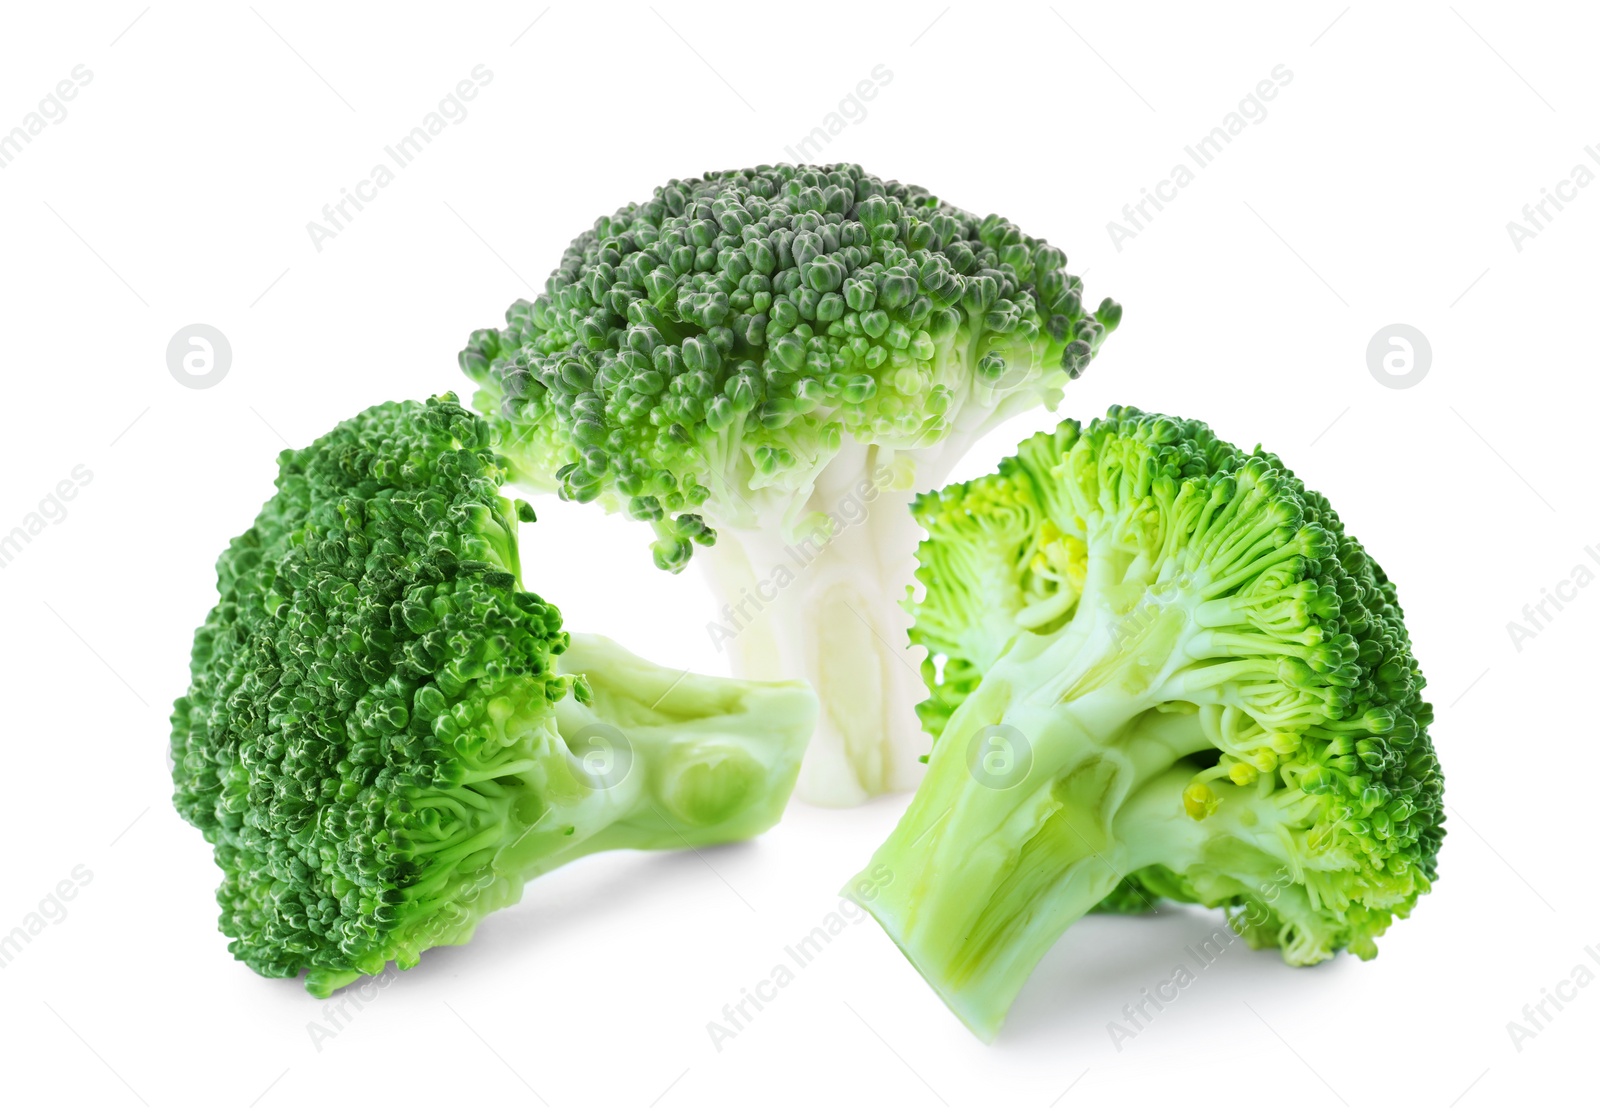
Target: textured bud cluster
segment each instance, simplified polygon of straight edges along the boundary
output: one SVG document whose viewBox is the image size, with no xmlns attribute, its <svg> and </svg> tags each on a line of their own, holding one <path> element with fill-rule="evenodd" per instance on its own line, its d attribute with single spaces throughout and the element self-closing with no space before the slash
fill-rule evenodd
<svg viewBox="0 0 1600 1115">
<path fill-rule="evenodd" d="M 760 489 L 803 492 L 848 437 L 859 443 L 914 450 L 945 439 L 962 408 L 994 409 L 1011 393 L 1051 402 L 1062 384 L 1082 371 L 1121 312 L 1110 299 L 1089 313 L 1063 253 L 997 216 L 978 218 L 912 186 L 878 179 L 851 165 L 801 167 L 778 165 L 671 181 L 646 201 L 602 218 L 572 243 L 540 296 L 511 305 L 504 329 L 477 331 L 461 355 L 462 368 L 480 385 L 479 408 L 494 417 L 517 478 L 577 501 L 599 500 L 657 526 L 656 563 L 675 571 L 716 534 L 706 520 L 740 522 Z"/>
<path fill-rule="evenodd" d="M 194 638 L 191 689 L 174 707 L 172 742 L 177 810 L 205 834 L 225 875 L 218 897 L 233 953 L 263 975 L 287 976 L 308 967 L 338 982 L 394 959 L 409 965 L 426 946 L 470 926 L 467 914 L 486 888 L 521 884 L 496 879 L 488 863 L 498 848 L 537 815 L 537 790 L 520 776 L 550 739 L 550 706 L 568 692 L 571 680 L 553 672 L 567 641 L 557 608 L 518 588 L 515 534 L 486 424 L 445 396 L 428 402 L 379 405 L 342 424 L 306 449 L 282 453 L 276 494 L 217 562 L 220 600 Z"/>
</svg>

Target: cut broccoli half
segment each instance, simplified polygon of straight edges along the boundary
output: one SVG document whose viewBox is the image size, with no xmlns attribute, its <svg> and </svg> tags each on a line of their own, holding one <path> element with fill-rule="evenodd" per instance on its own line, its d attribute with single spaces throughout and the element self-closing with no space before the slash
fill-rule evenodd
<svg viewBox="0 0 1600 1115">
<path fill-rule="evenodd" d="M 1056 402 L 1120 320 L 1121 308 L 1108 299 L 1091 312 L 1062 252 L 998 216 L 977 217 L 923 190 L 841 166 L 761 166 L 666 183 L 647 202 L 624 206 L 573 241 L 538 297 L 513 303 L 504 328 L 474 332 L 459 361 L 480 388 L 474 402 L 493 420 L 516 482 L 653 523 L 656 564 L 676 573 L 699 545 L 720 606 L 706 630 L 743 677 L 809 679 L 821 698 L 822 722 L 800 777 L 801 796 L 825 804 L 851 804 L 874 793 L 914 786 L 928 742 L 911 711 L 922 694 L 900 598 L 920 535 L 908 508 L 913 492 L 936 487 L 979 436 L 1017 412 Z"/>
<path fill-rule="evenodd" d="M 773 826 L 784 809 L 814 724 L 815 699 L 801 683 L 754 683 L 697 676 L 649 664 L 601 637 L 565 634 L 558 608 L 521 587 L 515 520 L 532 521 L 531 509 L 499 495 L 503 472 L 485 423 L 446 395 L 426 402 L 383 403 L 342 424 L 310 446 L 280 455 L 276 494 L 217 561 L 219 600 L 194 638 L 191 687 L 171 716 L 175 806 L 210 842 L 222 873 L 220 926 L 235 956 L 263 975 L 285 977 L 309 970 L 305 986 L 320 997 L 393 961 L 407 969 L 434 945 L 465 943 L 485 914 L 518 901 L 525 881 L 584 854 L 611 848 L 662 849 L 744 840 Z"/>
<path fill-rule="evenodd" d="M 1305 488 L 1272 453 L 1239 451 L 1200 423 L 1117 408 L 1085 429 L 1071 421 L 1023 443 L 995 474 L 922 497 L 915 511 L 930 535 L 918 551 L 923 599 L 913 604 L 915 638 L 929 650 L 930 699 L 919 709 L 936 738 L 927 776 L 898 826 L 873 857 L 867 873 L 893 879 L 864 904 L 966 1025 L 988 1041 L 1035 965 L 1070 924 L 1094 907 L 1127 910 L 1161 897 L 1227 909 L 1235 929 L 1255 947 L 1278 948 L 1290 965 L 1316 964 L 1342 949 L 1371 959 L 1378 936 L 1431 888 L 1442 835 L 1442 776 L 1427 732 L 1432 717 L 1394 588 L 1320 495 Z"/>
</svg>

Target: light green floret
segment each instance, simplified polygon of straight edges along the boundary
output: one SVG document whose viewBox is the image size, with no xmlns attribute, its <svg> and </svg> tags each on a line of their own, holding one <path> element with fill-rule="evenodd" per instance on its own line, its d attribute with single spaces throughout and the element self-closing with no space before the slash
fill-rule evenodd
<svg viewBox="0 0 1600 1115">
<path fill-rule="evenodd" d="M 814 721 L 814 698 L 800 684 L 759 684 L 687 675 L 643 661 L 603 637 L 565 634 L 557 608 L 521 587 L 515 520 L 532 521 L 531 509 L 499 495 L 503 471 L 485 424 L 446 395 L 425 403 L 383 403 L 344 423 L 306 449 L 282 453 L 276 493 L 218 561 L 219 601 L 195 636 L 190 691 L 175 703 L 172 740 L 176 807 L 210 842 L 222 873 L 220 925 L 234 955 L 265 976 L 292 976 L 308 969 L 307 988 L 320 997 L 393 961 L 405 969 L 434 945 L 465 943 L 485 914 L 518 901 L 525 881 L 582 855 L 610 848 L 672 848 L 745 839 L 774 825 L 784 808 Z"/>
<path fill-rule="evenodd" d="M 949 470 L 984 432 L 1019 411 L 1056 403 L 1121 319 L 1121 308 L 1109 299 L 1089 309 L 1063 252 L 998 216 L 978 217 L 923 190 L 844 165 L 764 166 L 669 182 L 648 199 L 601 218 L 571 244 L 539 296 L 512 304 L 503 328 L 476 331 L 459 360 L 479 388 L 475 405 L 491 416 L 516 482 L 653 523 L 655 563 L 676 573 L 706 546 L 721 610 L 710 633 L 745 677 L 808 677 L 822 698 L 825 730 L 801 783 L 813 800 L 841 803 L 909 783 L 924 745 L 908 710 L 920 698 L 902 679 L 906 621 L 897 604 L 918 535 L 906 507 L 913 492 L 943 485 Z M 881 706 L 851 687 L 850 679 L 867 679 Z M 771 583 L 798 581 L 773 608 Z M 871 506 L 865 526 L 850 521 L 854 504 Z"/>
<path fill-rule="evenodd" d="M 893 875 L 867 907 L 973 1032 L 991 1039 L 1030 972 L 1063 931 L 1092 908 L 1133 909 L 1157 896 L 1228 909 L 1234 928 L 1254 946 L 1278 948 L 1291 965 L 1317 964 L 1341 949 L 1371 959 L 1377 937 L 1430 889 L 1442 835 L 1442 778 L 1427 732 L 1432 716 L 1393 587 L 1319 494 L 1306 490 L 1271 453 L 1238 451 L 1201 424 L 1119 408 L 1083 429 L 1074 421 L 1024 443 L 996 474 L 921 498 L 915 511 L 930 535 L 918 552 L 924 599 L 911 605 L 933 695 L 919 710 L 936 738 L 926 781 L 868 870 Z"/>
</svg>

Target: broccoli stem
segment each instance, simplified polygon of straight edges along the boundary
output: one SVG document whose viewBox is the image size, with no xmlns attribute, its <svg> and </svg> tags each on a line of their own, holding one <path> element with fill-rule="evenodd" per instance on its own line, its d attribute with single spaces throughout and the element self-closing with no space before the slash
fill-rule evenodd
<svg viewBox="0 0 1600 1115">
<path fill-rule="evenodd" d="M 1283 925 L 1314 923 L 1318 900 L 1294 882 L 1282 849 L 1260 847 L 1259 815 L 1275 809 L 1254 787 L 1223 786 L 1215 813 L 1201 822 L 1186 814 L 1183 795 L 1202 765 L 1183 757 L 1122 795 L 1118 782 L 1126 770 L 1118 756 L 1085 745 L 1078 767 L 1051 780 L 1002 818 L 962 816 L 962 806 L 930 826 L 933 835 L 898 830 L 852 887 L 851 893 L 874 895 L 862 903 L 962 1022 L 984 1041 L 992 1041 L 1032 971 L 1070 926 L 1094 908 L 1129 874 L 1158 866 L 1205 884 L 1206 872 L 1219 880 L 1240 880 L 1253 896 L 1233 918 L 1234 928 L 1256 946 L 1282 947 L 1290 964 L 1313 964 L 1331 955 L 1322 938 L 1285 932 Z M 1147 736 L 1168 733 L 1174 743 L 1195 730 L 1193 716 L 1184 715 L 1157 729 L 1146 722 L 1129 730 Z M 1183 897 L 1217 905 L 1204 890 Z M 1218 893 L 1238 894 L 1238 883 L 1228 883 Z M 869 877 L 880 881 L 876 888 L 861 889 Z"/>
<path fill-rule="evenodd" d="M 1209 667 L 1203 663 L 1232 637 L 1206 628 L 1208 584 L 1158 584 L 1140 589 L 1141 569 L 1100 545 L 1092 548 L 1083 596 L 1067 629 L 1044 636 L 1025 631 L 950 719 L 933 751 L 925 783 L 894 831 L 853 886 L 877 879 L 865 905 L 948 1005 L 978 1037 L 991 1041 L 1029 974 L 1063 932 L 1132 873 L 1158 865 L 1188 878 L 1189 899 L 1219 906 L 1248 893 L 1261 918 L 1244 929 L 1254 944 L 1273 938 L 1291 963 L 1314 963 L 1330 954 L 1318 914 L 1342 899 L 1309 890 L 1305 869 L 1318 855 L 1289 836 L 1310 800 L 1296 788 L 1272 790 L 1270 781 L 1233 786 L 1213 760 L 1228 725 L 1192 703 L 1213 699 L 1218 688 L 1247 682 L 1263 667 L 1246 659 Z M 1314 865 L 1325 872 L 1349 865 L 1323 860 Z"/>
<path fill-rule="evenodd" d="M 952 716 L 933 751 L 924 786 L 860 879 L 890 877 L 865 906 L 956 1014 L 983 1040 L 991 1040 L 1030 972 L 1064 930 L 1105 898 L 1129 872 L 1172 858 L 1162 836 L 1131 843 L 1151 809 L 1183 812 L 1185 789 L 1204 765 L 1183 760 L 1214 746 L 1192 704 L 1171 701 L 1174 675 L 1191 662 L 1185 648 L 1196 630 L 1188 617 L 1196 601 L 1182 594 L 1158 604 L 1146 597 L 1122 600 L 1123 570 L 1116 559 L 1092 558 L 1083 600 L 1067 631 L 1045 636 L 1025 632 Z"/>
<path fill-rule="evenodd" d="M 496 858 L 496 867 L 527 880 L 581 856 L 609 849 L 664 850 L 742 841 L 768 830 L 779 820 L 795 784 L 815 699 L 798 683 L 757 683 L 704 676 L 657 666 L 601 636 L 576 634 L 557 665 L 561 671 L 584 675 L 592 694 L 587 705 L 570 694 L 555 706 L 555 728 L 571 779 L 549 778 L 541 796 L 543 814 L 530 831 Z"/>
<path fill-rule="evenodd" d="M 1100 691 L 1058 707 L 1012 707 L 1002 719 L 983 715 L 990 696 L 980 688 L 951 721 L 930 761 L 928 783 L 861 877 L 889 878 L 864 905 L 962 1021 L 985 1041 L 992 1039 L 1029 974 L 1064 930 L 1103 900 L 1129 872 L 1170 858 L 1163 839 L 1143 840 L 1151 811 L 1175 811 L 1191 829 L 1200 827 L 1183 814 L 1183 791 L 1200 768 L 1183 758 L 1210 746 L 1191 712 L 1142 711 L 1127 698 Z M 1000 743 L 1000 764 L 987 763 L 983 746 L 992 738 Z M 1019 734 L 990 737 L 991 724 L 1001 724 Z"/>
<path fill-rule="evenodd" d="M 918 669 L 925 650 L 911 644 L 903 602 L 915 568 L 915 549 L 923 534 L 909 508 L 916 493 L 945 484 L 950 472 L 978 439 L 1004 420 L 1042 401 L 1036 392 L 972 385 L 970 374 L 950 375 L 958 390 L 950 429 L 938 443 L 914 449 L 893 449 L 844 437 L 840 448 L 816 474 L 802 504 L 787 503 L 758 488 L 747 499 L 718 485 L 715 544 L 703 549 L 699 559 L 719 608 L 707 628 L 716 647 L 726 647 L 735 674 L 760 681 L 800 678 L 809 682 L 821 701 L 817 733 L 801 770 L 797 794 L 812 804 L 850 807 L 878 794 L 914 789 L 923 774 L 920 760 L 932 743 L 915 716 L 915 706 L 929 695 Z M 965 358 L 961 352 L 942 352 L 945 363 Z M 1053 405 L 1059 391 L 1043 399 Z"/>
<path fill-rule="evenodd" d="M 909 644 L 910 618 L 900 604 L 911 578 L 920 530 L 909 510 L 911 490 L 894 485 L 899 477 L 890 450 L 848 442 L 821 472 L 805 505 L 787 510 L 788 524 L 718 525 L 718 540 L 699 557 L 720 607 L 707 628 L 714 644 L 726 650 L 738 676 L 766 680 L 797 678 L 809 682 L 821 702 L 816 734 L 802 766 L 798 793 L 813 805 L 854 806 L 876 794 L 914 788 L 930 741 L 916 720 L 915 705 L 927 696 L 918 668 L 923 652 Z"/>
</svg>

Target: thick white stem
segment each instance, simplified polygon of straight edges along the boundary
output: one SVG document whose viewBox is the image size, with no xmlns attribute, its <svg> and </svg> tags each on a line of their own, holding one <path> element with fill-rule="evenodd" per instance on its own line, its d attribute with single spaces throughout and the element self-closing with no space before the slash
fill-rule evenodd
<svg viewBox="0 0 1600 1115">
<path fill-rule="evenodd" d="M 928 695 L 919 670 L 926 650 L 911 646 L 903 601 L 914 582 L 915 550 L 923 535 L 908 506 L 916 494 L 944 486 L 952 469 L 983 434 L 1016 413 L 1053 400 L 1030 387 L 1010 392 L 968 384 L 956 400 L 947 436 L 932 446 L 906 451 L 859 443 L 849 437 L 817 477 L 804 505 L 767 504 L 760 508 L 736 495 L 722 497 L 724 506 L 708 509 L 719 540 L 694 558 L 708 576 L 721 610 L 708 627 L 715 644 L 727 648 L 735 674 L 753 680 L 803 679 L 813 686 L 821 705 L 816 735 L 802 765 L 797 794 L 812 805 L 856 805 L 874 795 L 916 788 L 932 741 L 921 728 L 914 707 Z M 832 522 L 832 534 L 814 529 L 821 522 Z"/>
<path fill-rule="evenodd" d="M 848 442 L 819 476 L 814 491 L 795 519 L 799 535 L 775 522 L 750 530 L 719 526 L 718 542 L 695 557 L 707 574 L 723 608 L 708 627 L 714 642 L 728 651 L 736 674 L 755 680 L 804 679 L 816 690 L 821 707 L 817 731 L 803 763 L 797 793 L 809 803 L 837 806 L 856 805 L 873 795 L 915 788 L 923 769 L 919 759 L 932 745 L 915 716 L 915 705 L 928 695 L 919 673 L 923 651 L 910 645 L 902 602 L 912 580 L 920 529 L 908 509 L 914 491 L 903 469 L 894 471 L 888 451 Z"/>
</svg>

